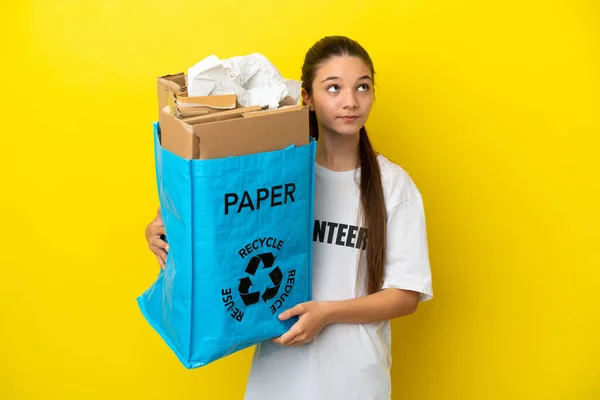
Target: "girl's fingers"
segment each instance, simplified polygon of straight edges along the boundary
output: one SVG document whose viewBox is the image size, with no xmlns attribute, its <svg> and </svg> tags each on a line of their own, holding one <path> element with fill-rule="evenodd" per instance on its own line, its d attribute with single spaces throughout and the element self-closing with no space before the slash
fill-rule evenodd
<svg viewBox="0 0 600 400">
<path fill-rule="evenodd" d="M 155 246 L 150 246 L 151 251 L 156 255 L 156 256 L 161 258 L 163 262 L 166 262 L 167 254 L 167 252 L 163 249 L 159 247 Z"/>
<path fill-rule="evenodd" d="M 156 256 L 157 260 L 161 269 L 164 269 L 165 267 L 165 263 L 157 254 Z"/>
<path fill-rule="evenodd" d="M 297 335 L 285 345 L 288 346 L 298 346 L 303 345 L 310 342 L 310 340 L 307 340 L 305 335 L 299 334 L 301 335 Z"/>
<path fill-rule="evenodd" d="M 168 253 L 169 247 L 168 243 L 162 240 L 158 237 L 152 237 L 150 240 L 150 247 L 155 247 L 163 250 Z"/>
</svg>

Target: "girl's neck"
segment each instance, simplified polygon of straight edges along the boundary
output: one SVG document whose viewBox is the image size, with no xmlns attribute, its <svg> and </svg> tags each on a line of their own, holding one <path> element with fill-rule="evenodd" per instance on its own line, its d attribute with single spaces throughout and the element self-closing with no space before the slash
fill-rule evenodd
<svg viewBox="0 0 600 400">
<path fill-rule="evenodd" d="M 356 169 L 358 160 L 358 148 L 360 137 L 359 133 L 352 135 L 341 135 L 327 130 L 320 127 L 319 132 L 319 138 L 316 153 L 316 163 L 323 167 L 333 171 L 346 171 Z"/>
</svg>

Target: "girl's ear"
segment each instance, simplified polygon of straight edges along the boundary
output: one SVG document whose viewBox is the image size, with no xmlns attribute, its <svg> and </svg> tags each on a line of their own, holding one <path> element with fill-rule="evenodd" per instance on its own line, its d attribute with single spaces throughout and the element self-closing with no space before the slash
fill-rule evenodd
<svg viewBox="0 0 600 400">
<path fill-rule="evenodd" d="M 312 100 L 310 96 L 306 91 L 307 90 L 302 89 L 302 92 L 301 92 L 303 100 L 303 104 L 309 107 L 309 110 L 314 111 L 314 106 L 313 108 Z"/>
</svg>

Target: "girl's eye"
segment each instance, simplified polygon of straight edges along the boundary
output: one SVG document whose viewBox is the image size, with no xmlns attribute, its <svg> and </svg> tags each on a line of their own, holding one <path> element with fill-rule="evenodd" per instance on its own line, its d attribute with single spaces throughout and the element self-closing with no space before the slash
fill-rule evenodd
<svg viewBox="0 0 600 400">
<path fill-rule="evenodd" d="M 332 85 L 326 88 L 328 89 L 325 89 L 329 92 L 334 93 L 338 91 L 339 91 L 339 86 L 337 85 Z"/>
<path fill-rule="evenodd" d="M 365 92 L 369 90 L 370 88 L 371 87 L 367 84 L 363 84 L 359 86 L 359 91 L 361 91 Z"/>
</svg>

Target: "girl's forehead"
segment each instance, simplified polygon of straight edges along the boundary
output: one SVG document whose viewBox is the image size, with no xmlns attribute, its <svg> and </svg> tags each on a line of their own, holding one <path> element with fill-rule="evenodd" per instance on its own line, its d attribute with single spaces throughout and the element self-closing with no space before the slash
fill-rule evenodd
<svg viewBox="0 0 600 400">
<path fill-rule="evenodd" d="M 365 62 L 361 58 L 352 56 L 336 56 L 324 61 L 319 67 L 315 75 L 315 80 L 319 82 L 330 77 L 338 77 L 341 79 L 359 79 L 360 77 L 367 76 L 372 77 L 371 71 Z"/>
</svg>

